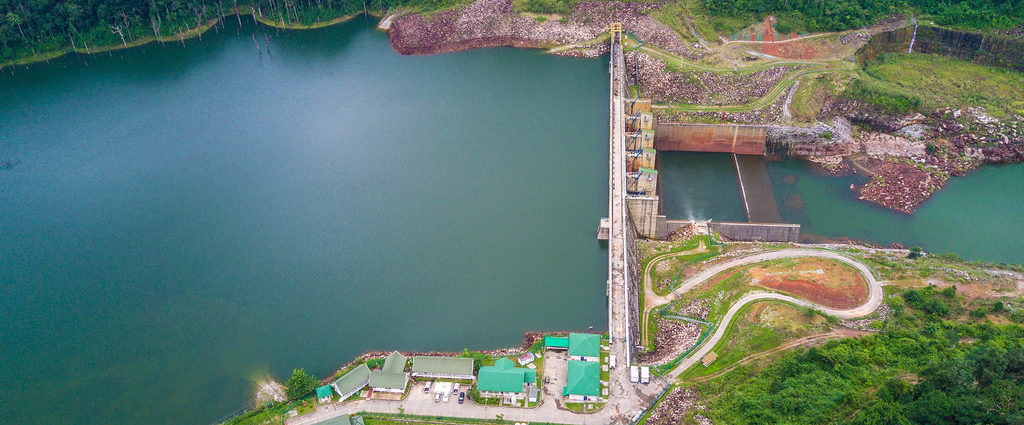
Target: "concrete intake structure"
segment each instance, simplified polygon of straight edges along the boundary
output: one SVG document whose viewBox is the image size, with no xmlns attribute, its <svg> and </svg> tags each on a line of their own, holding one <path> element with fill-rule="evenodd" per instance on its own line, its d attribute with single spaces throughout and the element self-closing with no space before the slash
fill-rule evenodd
<svg viewBox="0 0 1024 425">
<path fill-rule="evenodd" d="M 651 110 L 651 100 L 637 99 L 624 101 L 624 108 L 628 113 L 626 123 L 626 141 L 627 147 L 626 158 L 626 202 L 632 224 L 639 235 L 648 238 L 656 238 L 658 233 L 658 214 L 660 207 L 660 198 L 658 194 L 658 172 L 655 168 L 658 153 L 653 147 L 655 138 L 654 119 Z"/>
</svg>

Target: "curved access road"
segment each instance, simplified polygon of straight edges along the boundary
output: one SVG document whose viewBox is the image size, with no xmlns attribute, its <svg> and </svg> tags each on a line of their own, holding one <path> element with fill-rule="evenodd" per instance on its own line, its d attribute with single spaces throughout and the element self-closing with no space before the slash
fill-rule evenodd
<svg viewBox="0 0 1024 425">
<path fill-rule="evenodd" d="M 668 300 L 654 291 L 650 273 L 654 266 L 662 261 L 672 258 L 690 255 L 698 253 L 709 252 L 703 241 L 700 241 L 698 247 L 692 249 L 658 255 L 648 262 L 643 272 L 641 284 L 644 295 L 643 309 L 641 317 L 641 343 L 647 347 L 649 335 L 647 331 L 649 315 L 650 311 L 659 306 L 666 304 Z"/>
<path fill-rule="evenodd" d="M 873 312 L 882 303 L 884 295 L 881 285 L 867 266 L 860 262 L 836 252 L 810 249 L 785 249 L 742 257 L 716 264 L 691 277 L 664 298 L 668 303 L 701 284 L 730 269 L 741 266 L 778 259 L 816 257 L 825 258 L 845 263 L 855 268 L 862 274 L 869 289 L 868 300 L 862 305 L 852 309 L 840 310 L 827 307 L 788 295 L 773 292 L 761 291 L 748 292 L 733 304 L 718 323 L 714 334 L 689 356 L 681 361 L 677 367 L 667 375 L 674 379 L 695 364 L 713 349 L 724 336 L 732 320 L 747 304 L 765 300 L 775 300 L 788 302 L 799 306 L 812 308 L 842 319 L 851 319 L 865 316 Z"/>
</svg>

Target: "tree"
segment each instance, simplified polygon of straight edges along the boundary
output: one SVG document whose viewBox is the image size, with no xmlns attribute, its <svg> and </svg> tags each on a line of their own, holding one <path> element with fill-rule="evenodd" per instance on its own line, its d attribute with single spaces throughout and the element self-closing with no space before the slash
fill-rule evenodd
<svg viewBox="0 0 1024 425">
<path fill-rule="evenodd" d="M 287 388 L 286 391 L 287 396 L 292 400 L 297 399 L 313 391 L 316 387 L 318 381 L 315 376 L 307 374 L 302 367 L 298 369 L 294 369 L 291 377 L 286 383 Z"/>
<path fill-rule="evenodd" d="M 907 258 L 912 260 L 915 259 L 920 258 L 922 255 L 922 248 L 918 246 L 916 246 L 911 248 L 908 255 L 907 254 Z"/>
<path fill-rule="evenodd" d="M 13 12 L 8 12 L 6 16 L 7 20 L 13 25 L 17 27 L 21 36 L 23 40 L 27 40 L 27 39 L 22 28 L 22 21 L 21 17 Z"/>
</svg>

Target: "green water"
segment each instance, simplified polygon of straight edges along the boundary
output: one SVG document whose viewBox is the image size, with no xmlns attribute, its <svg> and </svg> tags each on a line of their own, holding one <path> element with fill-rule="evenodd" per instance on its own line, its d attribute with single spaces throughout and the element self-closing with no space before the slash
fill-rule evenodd
<svg viewBox="0 0 1024 425">
<path fill-rule="evenodd" d="M 1024 223 L 1020 220 L 1024 205 L 1024 164 L 982 167 L 961 178 L 952 178 L 947 187 L 937 193 L 912 216 L 901 214 L 858 200 L 849 185 L 865 183 L 858 175 L 839 178 L 821 175 L 807 162 L 791 159 L 780 162 L 768 162 L 769 176 L 784 222 L 801 223 L 801 234 L 805 239 L 846 238 L 887 245 L 897 241 L 908 247 L 918 245 L 936 253 L 953 252 L 967 259 L 1024 264 Z M 730 154 L 661 152 L 659 158 L 664 213 L 670 218 L 710 218 L 722 221 L 745 221 Z"/>
<path fill-rule="evenodd" d="M 207 424 L 246 404 L 255 378 L 268 373 L 283 381 L 296 366 L 321 376 L 368 349 L 441 350 L 483 349 L 517 345 L 525 330 L 605 328 L 606 251 L 595 239 L 596 226 L 607 210 L 607 61 L 568 59 L 525 50 L 490 49 L 427 57 L 403 57 L 392 52 L 386 36 L 363 19 L 320 30 L 280 32 L 228 20 L 223 31 L 181 45 L 151 46 L 87 59 L 67 58 L 0 76 L 0 159 L 21 162 L 0 174 L 0 424 Z M 269 55 L 257 56 L 251 34 L 263 44 L 265 30 L 273 37 Z"/>
</svg>

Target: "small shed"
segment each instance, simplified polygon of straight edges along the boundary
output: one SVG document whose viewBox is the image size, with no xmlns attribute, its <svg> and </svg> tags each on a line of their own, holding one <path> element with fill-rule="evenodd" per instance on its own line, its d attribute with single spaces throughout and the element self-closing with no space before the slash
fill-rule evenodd
<svg viewBox="0 0 1024 425">
<path fill-rule="evenodd" d="M 717 358 L 717 354 L 714 352 L 709 352 L 708 354 L 704 356 L 701 360 L 702 364 L 706 367 L 712 364 Z"/>
<path fill-rule="evenodd" d="M 315 391 L 317 399 L 319 403 L 327 403 L 331 401 L 332 395 L 332 389 L 331 385 L 322 385 L 324 386 L 317 387 Z"/>
</svg>

